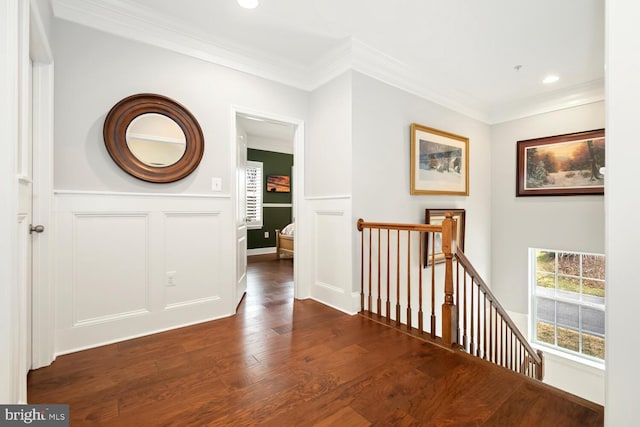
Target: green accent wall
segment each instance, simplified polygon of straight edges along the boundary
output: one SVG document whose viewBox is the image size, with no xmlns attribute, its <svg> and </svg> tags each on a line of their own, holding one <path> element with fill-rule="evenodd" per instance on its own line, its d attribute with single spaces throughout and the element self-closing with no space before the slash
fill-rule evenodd
<svg viewBox="0 0 640 427">
<path fill-rule="evenodd" d="M 293 155 L 268 151 L 252 149 L 247 149 L 247 159 L 251 161 L 263 162 L 263 203 L 283 203 L 290 204 L 292 200 L 291 193 L 274 193 L 266 191 L 266 177 L 269 175 L 286 175 L 291 177 L 291 171 L 293 164 Z M 265 207 L 263 210 L 263 229 L 258 229 L 248 230 L 247 241 L 247 248 L 252 249 L 270 247 L 275 247 L 275 229 L 282 229 L 291 222 L 291 207 Z M 269 238 L 264 237 L 264 232 L 269 232 Z M 291 181 L 291 189 L 293 184 Z"/>
</svg>

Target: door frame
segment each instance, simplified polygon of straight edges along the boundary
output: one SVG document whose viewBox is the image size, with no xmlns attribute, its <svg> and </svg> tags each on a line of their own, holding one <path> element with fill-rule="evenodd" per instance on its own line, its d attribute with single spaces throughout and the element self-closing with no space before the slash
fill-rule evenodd
<svg viewBox="0 0 640 427">
<path fill-rule="evenodd" d="M 233 222 L 235 231 L 235 221 L 238 213 L 237 192 L 235 175 L 237 152 L 238 148 L 236 119 L 237 115 L 248 115 L 289 124 L 295 127 L 293 152 L 296 171 L 293 177 L 294 195 L 293 206 L 296 225 L 295 246 L 296 250 L 294 266 L 294 299 L 305 299 L 309 297 L 310 288 L 303 279 L 305 268 L 305 259 L 304 250 L 305 246 L 304 199 L 304 146 L 305 124 L 303 120 L 242 106 L 232 105 L 231 110 L 230 125 L 231 132 L 230 139 L 231 143 L 230 170 L 234 172 L 231 182 L 231 194 L 233 209 Z M 237 254 L 237 240 L 234 233 L 234 240 L 233 244 L 234 254 Z M 234 285 L 238 280 L 236 268 L 234 274 Z M 236 301 L 236 294 L 232 299 Z M 234 306 L 231 312 L 235 312 Z"/>
<path fill-rule="evenodd" d="M 30 362 L 32 369 L 50 365 L 55 359 L 55 286 L 53 267 L 55 228 L 53 213 L 53 171 L 54 111 L 54 69 L 53 54 L 43 21 L 42 11 L 38 9 L 36 2 L 30 1 L 30 55 L 33 62 L 32 73 L 32 130 L 33 152 L 33 224 L 45 224 L 45 232 L 37 235 L 32 241 L 32 300 L 28 302 L 32 307 L 32 358 Z"/>
</svg>

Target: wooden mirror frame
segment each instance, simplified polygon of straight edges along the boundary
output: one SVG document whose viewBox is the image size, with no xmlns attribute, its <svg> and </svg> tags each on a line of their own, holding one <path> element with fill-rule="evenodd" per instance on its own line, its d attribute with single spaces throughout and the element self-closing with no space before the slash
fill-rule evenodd
<svg viewBox="0 0 640 427">
<path fill-rule="evenodd" d="M 105 119 L 103 130 L 103 135 L 106 148 L 113 161 L 123 170 L 130 175 L 145 181 L 155 183 L 170 183 L 181 179 L 192 173 L 200 163 L 204 152 L 204 139 L 202 131 L 196 119 L 184 106 L 169 98 L 155 94 L 144 93 L 130 96 L 121 100 L 110 110 Z M 136 157 L 128 147 L 126 137 L 127 128 L 136 117 L 149 113 L 155 113 L 163 115 L 175 121 L 180 127 L 184 133 L 186 142 L 185 152 L 177 162 L 169 166 L 159 167 L 146 164 Z"/>
</svg>

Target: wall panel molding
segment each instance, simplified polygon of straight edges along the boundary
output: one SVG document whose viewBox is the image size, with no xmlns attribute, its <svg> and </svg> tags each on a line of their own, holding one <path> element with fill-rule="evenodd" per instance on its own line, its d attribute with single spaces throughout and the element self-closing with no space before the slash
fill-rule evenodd
<svg viewBox="0 0 640 427">
<path fill-rule="evenodd" d="M 73 235 L 72 260 L 73 264 L 72 283 L 72 311 L 73 327 L 121 319 L 146 313 L 150 311 L 149 300 L 149 212 L 72 212 L 73 220 Z M 139 304 L 131 304 L 136 296 Z"/>
<path fill-rule="evenodd" d="M 139 198 L 143 197 L 160 198 L 194 198 L 217 199 L 227 199 L 232 198 L 230 194 L 223 193 L 209 194 L 172 193 L 154 193 L 132 192 L 117 192 L 95 191 L 69 190 L 57 189 L 53 191 L 56 196 L 70 196 L 74 197 L 81 196 L 104 196 L 127 197 L 132 197 Z"/>
<path fill-rule="evenodd" d="M 350 314 L 354 314 L 352 296 L 352 259 L 351 255 L 352 233 L 350 221 L 351 215 L 351 197 L 343 195 L 306 198 L 308 202 L 309 222 L 308 226 L 311 244 L 309 266 L 308 270 L 311 274 L 311 298 L 329 306 Z"/>
<path fill-rule="evenodd" d="M 213 297 L 208 297 L 179 302 L 175 303 L 167 304 L 164 309 L 166 310 L 170 310 L 178 308 L 182 308 L 197 304 L 201 304 L 214 301 L 219 301 L 221 297 L 217 296 L 211 296 Z"/>
<path fill-rule="evenodd" d="M 235 264 L 230 246 L 233 238 L 232 206 L 229 198 L 189 197 L 162 195 L 75 192 L 55 195 L 56 226 L 55 248 L 57 269 L 55 275 L 56 299 L 56 325 L 55 354 L 62 354 L 161 331 L 232 315 L 235 309 L 231 295 Z M 176 271 L 173 284 L 168 282 L 167 271 Z"/>
</svg>

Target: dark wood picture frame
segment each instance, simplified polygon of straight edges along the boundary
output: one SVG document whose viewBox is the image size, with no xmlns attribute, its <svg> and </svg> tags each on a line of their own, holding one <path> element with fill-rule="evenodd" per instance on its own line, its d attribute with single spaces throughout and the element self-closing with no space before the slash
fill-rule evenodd
<svg viewBox="0 0 640 427">
<path fill-rule="evenodd" d="M 440 225 L 444 219 L 447 212 L 451 212 L 456 223 L 454 230 L 454 238 L 458 247 L 464 252 L 465 224 L 465 209 L 425 209 L 425 224 L 431 224 Z M 430 233 L 425 233 L 425 243 L 424 268 L 432 265 L 432 258 L 429 235 Z M 435 263 L 437 264 L 445 262 L 444 254 L 440 251 L 435 253 Z M 439 235 L 441 239 L 441 234 L 435 232 L 436 240 Z M 438 244 L 436 241 L 436 250 Z"/>
<path fill-rule="evenodd" d="M 113 161 L 124 171 L 135 178 L 154 183 L 167 183 L 177 181 L 191 174 L 198 166 L 203 156 L 204 150 L 204 137 L 199 124 L 193 115 L 183 106 L 177 102 L 162 95 L 144 93 L 130 96 L 121 100 L 110 110 L 105 119 L 103 130 L 103 135 L 106 148 Z M 180 159 L 171 165 L 160 167 L 147 164 L 143 162 L 134 155 L 127 144 L 126 133 L 129 126 L 135 118 L 147 113 L 153 113 L 163 115 L 175 121 L 185 135 L 186 146 L 184 153 Z"/>
<path fill-rule="evenodd" d="M 599 129 L 590 131 L 517 141 L 517 150 L 516 196 L 557 196 L 580 195 L 604 195 L 604 176 L 599 169 L 605 165 L 605 129 Z"/>
</svg>

